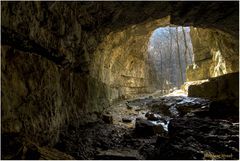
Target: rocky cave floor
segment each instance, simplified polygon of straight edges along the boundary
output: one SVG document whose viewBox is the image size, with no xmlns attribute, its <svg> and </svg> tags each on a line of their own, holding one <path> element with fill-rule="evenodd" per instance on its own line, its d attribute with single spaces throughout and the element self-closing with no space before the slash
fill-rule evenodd
<svg viewBox="0 0 240 161">
<path fill-rule="evenodd" d="M 174 96 L 174 94 L 159 96 L 153 94 L 140 97 L 135 99 L 122 101 L 115 104 L 105 110 L 97 122 L 93 122 L 82 126 L 77 126 L 70 125 L 60 133 L 59 142 L 49 149 L 29 144 L 32 146 L 21 146 L 23 141 L 14 136 L 8 135 L 2 135 L 2 155 L 3 159 L 96 159 L 102 160 L 103 159 L 126 159 L 130 160 L 139 159 L 225 159 L 239 159 L 239 116 L 238 107 L 234 106 L 233 100 L 226 100 L 218 101 L 187 97 L 183 95 Z"/>
<path fill-rule="evenodd" d="M 61 133 L 60 141 L 53 147 L 72 156 L 76 159 L 239 159 L 239 117 L 238 108 L 234 108 L 231 100 L 217 101 L 211 101 L 204 99 L 196 98 L 192 98 L 184 96 L 169 96 L 156 97 L 148 96 L 121 102 L 115 104 L 106 110 L 98 122 L 79 127 L 69 126 L 67 132 Z"/>
</svg>

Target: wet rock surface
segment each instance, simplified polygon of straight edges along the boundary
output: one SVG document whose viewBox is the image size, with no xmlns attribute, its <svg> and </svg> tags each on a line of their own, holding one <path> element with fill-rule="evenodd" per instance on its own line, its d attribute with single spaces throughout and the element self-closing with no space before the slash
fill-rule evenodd
<svg viewBox="0 0 240 161">
<path fill-rule="evenodd" d="M 54 148 L 59 149 L 57 150 L 63 151 L 77 159 L 144 159 L 143 154 L 150 150 L 146 147 L 150 145 L 153 146 L 157 140 L 156 136 L 150 136 L 142 137 L 136 135 L 134 129 L 131 129 L 117 125 L 111 124 L 107 124 L 101 121 L 94 124 L 90 124 L 86 126 L 76 129 L 67 133 L 62 133 L 60 137 L 60 142 L 56 144 Z"/>
<path fill-rule="evenodd" d="M 145 115 L 146 118 L 147 116 L 147 119 L 153 121 L 157 121 L 161 119 L 161 116 L 157 114 L 155 114 L 151 112 L 147 112 Z"/>
<path fill-rule="evenodd" d="M 126 105 L 126 101 L 120 102 L 114 105 L 110 108 L 100 117 L 94 122 L 82 126 L 70 125 L 62 130 L 59 137 L 59 141 L 52 147 L 39 146 L 30 142 L 19 134 L 13 134 L 3 135 L 3 159 L 60 159 L 92 159 L 129 159 L 133 160 L 137 159 L 239 159 L 239 118 L 234 101 L 229 100 L 213 101 L 197 98 L 192 98 L 184 96 L 164 96 L 162 97 L 145 97 L 134 100 L 128 100 L 129 105 L 134 103 L 135 108 L 142 110 L 129 109 Z M 107 118 L 104 122 L 103 116 Z"/>
<path fill-rule="evenodd" d="M 136 120 L 135 127 L 135 131 L 137 135 L 142 136 L 151 136 L 155 134 L 162 134 L 162 136 L 165 132 L 164 128 L 161 123 L 162 122 L 152 121 L 146 120 L 142 118 L 137 118 Z"/>
<path fill-rule="evenodd" d="M 118 103 L 112 106 L 104 112 L 96 121 L 80 126 L 72 124 L 66 127 L 61 131 L 58 142 L 52 147 L 40 146 L 27 141 L 28 139 L 20 136 L 20 134 L 9 134 L 3 136 L 3 159 L 60 159 L 73 159 L 129 159 L 133 160 L 137 159 L 239 159 L 239 124 L 238 107 L 235 106 L 235 102 L 231 100 L 219 100 L 212 101 L 204 99 L 181 96 L 163 96 L 161 97 L 143 97 L 133 100 L 128 100 L 127 104 L 131 104 L 134 108 L 129 109 L 124 101 Z"/>
<path fill-rule="evenodd" d="M 175 96 L 167 97 L 162 97 L 154 98 L 152 97 L 140 98 L 136 100 L 131 100 L 126 103 L 136 106 L 131 109 L 128 108 L 125 101 L 111 107 L 111 115 L 113 119 L 113 124 L 107 124 L 100 120 L 96 123 L 74 129 L 60 135 L 60 142 L 53 148 L 63 151 L 77 159 L 238 159 L 239 149 L 239 126 L 237 113 L 230 112 L 227 116 L 216 117 L 213 110 L 218 107 L 221 112 L 222 101 L 211 101 L 204 99 L 181 96 Z M 125 119 L 132 118 L 132 122 L 124 122 Z M 232 107 L 231 103 L 227 102 L 228 107 Z M 134 108 L 142 109 L 137 112 Z M 163 112 L 169 110 L 169 113 Z M 178 114 L 174 116 L 174 112 Z"/>
<path fill-rule="evenodd" d="M 207 118 L 185 117 L 171 120 L 169 125 L 169 129 L 168 138 L 159 138 L 156 144 L 156 152 L 155 157 L 159 159 L 221 159 L 238 159 L 239 151 L 238 146 L 239 148 L 238 138 L 239 140 L 238 132 L 239 124 L 234 124 L 228 121 L 224 120 L 214 120 Z"/>
</svg>

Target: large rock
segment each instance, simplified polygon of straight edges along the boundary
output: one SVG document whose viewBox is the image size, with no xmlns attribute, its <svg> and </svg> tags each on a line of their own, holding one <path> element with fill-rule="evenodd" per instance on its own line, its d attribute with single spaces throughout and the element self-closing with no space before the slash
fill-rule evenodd
<svg viewBox="0 0 240 161">
<path fill-rule="evenodd" d="M 179 114 L 180 118 L 181 117 L 193 111 L 197 111 L 202 109 L 206 107 L 208 107 L 210 101 L 206 99 L 197 98 L 185 97 L 185 99 L 183 99 L 183 101 L 176 104 L 176 109 L 178 110 Z"/>
<path fill-rule="evenodd" d="M 148 103 L 148 107 L 149 107 L 154 111 L 156 111 L 162 115 L 168 116 L 172 116 L 172 114 L 170 110 L 169 110 L 171 106 L 168 105 L 170 104 L 165 104 L 164 102 L 160 101 L 156 101 Z"/>
<path fill-rule="evenodd" d="M 201 84 L 197 85 L 190 85 L 188 89 L 188 96 L 191 97 L 196 97 L 213 98 L 217 98 L 218 92 L 218 87 L 215 81 L 208 81 L 210 82 L 205 82 Z"/>
<path fill-rule="evenodd" d="M 239 74 L 238 72 L 236 73 L 232 73 L 220 76 L 221 77 L 212 78 L 207 82 L 201 83 L 203 84 L 190 85 L 188 89 L 188 96 L 193 97 L 203 97 L 208 98 L 227 99 L 233 99 L 238 100 L 239 96 Z M 237 101 L 235 104 L 237 105 Z"/>
<path fill-rule="evenodd" d="M 141 118 L 137 118 L 136 120 L 135 127 L 136 134 L 140 136 L 151 136 L 155 134 L 165 134 L 165 131 L 162 125 L 159 123 L 147 120 Z"/>
</svg>

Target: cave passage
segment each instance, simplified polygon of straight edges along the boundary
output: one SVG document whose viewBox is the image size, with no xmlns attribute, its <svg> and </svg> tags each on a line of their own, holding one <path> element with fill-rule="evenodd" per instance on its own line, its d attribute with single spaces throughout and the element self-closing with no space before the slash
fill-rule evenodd
<svg viewBox="0 0 240 161">
<path fill-rule="evenodd" d="M 43 1 L 11 2 L 3 1 L 1 7 L 1 159 L 12 160 L 72 160 L 76 159 L 93 160 L 149 160 L 194 160 L 239 159 L 239 25 L 239 2 L 142 2 L 53 2 Z"/>
<path fill-rule="evenodd" d="M 193 63 L 193 53 L 191 40 L 190 33 L 190 27 L 183 27 L 179 26 L 173 27 L 168 26 L 166 27 L 161 27 L 154 30 L 150 38 L 148 46 L 149 59 L 149 63 L 152 67 L 153 76 L 155 81 L 154 83 L 156 87 L 154 87 L 162 92 L 160 93 L 166 94 L 175 89 L 179 89 L 186 81 L 186 70 L 187 66 Z"/>
</svg>

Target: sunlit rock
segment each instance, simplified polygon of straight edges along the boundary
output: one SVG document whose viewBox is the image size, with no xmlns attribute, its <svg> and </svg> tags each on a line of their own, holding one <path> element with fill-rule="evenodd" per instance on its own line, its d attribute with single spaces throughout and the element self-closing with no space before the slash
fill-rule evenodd
<svg viewBox="0 0 240 161">
<path fill-rule="evenodd" d="M 238 57 L 239 52 L 238 50 L 239 46 L 238 41 L 234 39 L 229 35 L 218 30 L 209 29 L 195 28 L 196 29 L 191 28 L 191 35 L 193 47 L 194 55 L 194 64 L 189 66 L 187 69 L 187 81 L 191 81 L 200 80 L 223 75 L 228 73 L 239 72 L 238 64 L 239 66 Z"/>
<path fill-rule="evenodd" d="M 239 98 L 239 74 L 238 72 L 236 73 L 232 73 L 220 76 L 221 77 L 212 78 L 205 82 L 199 84 L 191 85 L 188 88 L 188 96 L 193 97 L 203 97 L 208 98 L 227 99 L 233 99 L 231 98 L 238 100 Z"/>
<path fill-rule="evenodd" d="M 136 134 L 140 136 L 151 136 L 155 134 L 159 134 L 163 135 L 167 132 L 164 129 L 163 125 L 162 127 L 163 122 L 162 124 L 154 121 L 146 120 L 141 118 L 137 118 L 136 120 L 135 127 Z"/>
</svg>

